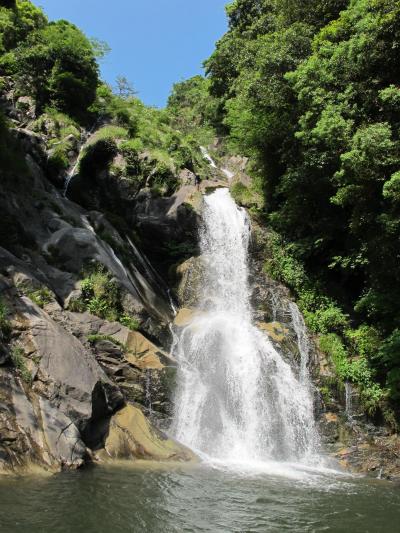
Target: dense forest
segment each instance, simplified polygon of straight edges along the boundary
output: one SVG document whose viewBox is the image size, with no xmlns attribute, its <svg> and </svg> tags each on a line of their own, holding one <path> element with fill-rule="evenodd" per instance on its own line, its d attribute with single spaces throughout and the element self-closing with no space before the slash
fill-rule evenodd
<svg viewBox="0 0 400 533">
<path fill-rule="evenodd" d="M 293 289 L 310 328 L 319 334 L 320 347 L 332 357 L 340 380 L 349 380 L 361 386 L 364 407 L 373 415 L 380 405 L 388 422 L 395 424 L 396 403 L 400 400 L 400 138 L 400 3 L 396 0 L 303 0 L 236 0 L 227 7 L 229 30 L 217 44 L 215 51 L 206 62 L 210 98 L 216 103 L 215 126 L 227 136 L 229 148 L 251 157 L 254 187 L 262 193 L 265 202 L 261 217 L 271 228 L 271 254 L 266 263 L 266 269 Z"/>
<path fill-rule="evenodd" d="M 42 11 L 27 0 L 2 1 L 0 9 L 0 80 L 2 92 L 13 87 L 17 95 L 33 97 L 37 114 L 32 128 L 48 134 L 52 151 L 47 170 L 54 179 L 70 166 L 69 153 L 74 139 L 80 138 L 82 129 L 97 127 L 96 138 L 85 151 L 80 162 L 80 172 L 89 179 L 98 166 L 111 165 L 118 150 L 128 163 L 124 168 L 112 167 L 111 171 L 137 183 L 138 191 L 150 164 L 154 194 L 167 194 L 174 190 L 176 169 L 188 168 L 201 175 L 205 164 L 197 147 L 219 137 L 221 152 L 248 156 L 252 185 L 235 184 L 232 192 L 269 231 L 270 243 L 265 262 L 265 271 L 291 288 L 311 330 L 317 335 L 320 348 L 334 361 L 339 383 L 352 382 L 360 388 L 364 408 L 371 416 L 382 417 L 396 429 L 400 390 L 400 80 L 400 3 L 396 0 L 236 0 L 227 6 L 229 29 L 205 64 L 206 74 L 175 85 L 165 110 L 145 107 L 123 77 L 115 89 L 100 80 L 98 61 L 108 50 L 104 43 L 86 38 L 79 29 L 66 21 L 48 22 Z M 5 181 L 8 170 L 22 164 L 14 155 L 9 123 L 2 114 L 0 118 L 0 160 Z M 10 239 L 9 229 L 0 225 L 0 234 Z"/>
<path fill-rule="evenodd" d="M 330 2 L 318 0 L 236 0 L 227 6 L 229 30 L 217 44 L 214 53 L 205 63 L 207 77 L 202 82 L 197 78 L 175 85 L 169 106 L 180 106 L 206 124 L 211 124 L 225 141 L 225 149 L 249 157 L 253 184 L 250 191 L 240 183 L 233 186 L 235 197 L 270 228 L 270 253 L 265 266 L 269 274 L 288 285 L 294 291 L 309 326 L 318 336 L 320 348 L 330 356 L 335 365 L 340 384 L 347 380 L 359 386 L 364 407 L 371 416 L 382 416 L 395 427 L 400 393 L 400 146 L 399 138 L 400 118 L 400 4 L 395 0 L 337 0 Z"/>
</svg>

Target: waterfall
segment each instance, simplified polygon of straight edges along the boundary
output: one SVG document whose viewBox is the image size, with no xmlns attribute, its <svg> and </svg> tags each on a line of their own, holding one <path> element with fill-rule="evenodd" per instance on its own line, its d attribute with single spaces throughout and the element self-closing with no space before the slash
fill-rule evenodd
<svg viewBox="0 0 400 533">
<path fill-rule="evenodd" d="M 349 421 L 352 421 L 352 399 L 353 393 L 352 386 L 350 382 L 346 381 L 345 384 L 345 412 L 347 417 Z"/>
<path fill-rule="evenodd" d="M 65 199 L 67 195 L 70 183 L 73 178 L 76 174 L 79 164 L 79 155 L 78 155 L 74 164 L 72 168 L 67 174 L 64 183 L 63 192 L 62 190 L 62 195 Z"/>
<path fill-rule="evenodd" d="M 222 168 L 221 170 L 226 177 L 227 177 L 229 182 L 232 180 L 235 175 L 234 172 L 233 172 L 226 168 Z"/>
<path fill-rule="evenodd" d="M 152 414 L 153 410 L 152 406 L 151 389 L 152 386 L 151 371 L 150 369 L 147 369 L 145 373 L 145 404 L 148 410 L 150 415 Z"/>
<path fill-rule="evenodd" d="M 203 156 L 205 160 L 207 160 L 211 167 L 216 169 L 217 167 L 217 166 L 214 161 L 211 157 L 209 153 L 205 147 L 201 146 L 200 145 L 200 149 Z"/>
<path fill-rule="evenodd" d="M 309 385 L 308 374 L 308 365 L 310 353 L 310 341 L 307 332 L 306 326 L 303 317 L 300 312 L 297 306 L 294 302 L 290 302 L 289 307 L 291 315 L 293 327 L 297 337 L 297 342 L 299 350 L 300 356 L 300 380 L 305 384 Z"/>
<path fill-rule="evenodd" d="M 72 167 L 68 172 L 65 177 L 62 195 L 65 198 L 67 198 L 68 189 L 72 180 L 75 176 L 79 166 L 80 162 L 81 155 L 89 143 L 94 131 L 98 125 L 97 120 L 88 133 L 84 134 L 81 138 L 83 143 L 80 148 L 78 154 Z"/>
<path fill-rule="evenodd" d="M 248 246 L 250 235 L 250 225 L 245 210 L 237 208 L 228 189 L 218 189 L 206 198 L 200 234 L 200 244 L 205 266 L 201 304 L 191 323 L 181 331 L 175 350 L 179 365 L 174 421 L 172 430 L 176 438 L 199 453 L 203 457 L 226 464 L 255 464 L 272 461 L 308 462 L 315 455 L 317 438 L 313 416 L 313 400 L 309 388 L 275 350 L 267 336 L 252 324 L 248 280 Z"/>
</svg>

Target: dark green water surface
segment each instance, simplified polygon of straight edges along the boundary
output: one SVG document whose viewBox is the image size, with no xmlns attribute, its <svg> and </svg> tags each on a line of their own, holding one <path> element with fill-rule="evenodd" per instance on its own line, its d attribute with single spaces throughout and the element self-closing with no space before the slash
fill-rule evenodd
<svg viewBox="0 0 400 533">
<path fill-rule="evenodd" d="M 388 482 L 337 476 L 333 474 L 309 474 L 290 477 L 252 473 L 242 474 L 208 468 L 204 466 L 165 468 L 155 466 L 134 468 L 126 466 L 95 468 L 78 472 L 25 479 L 0 479 L 0 531 L 8 533 L 27 532 L 71 533 L 180 532 L 315 532 L 400 532 L 400 488 Z"/>
</svg>

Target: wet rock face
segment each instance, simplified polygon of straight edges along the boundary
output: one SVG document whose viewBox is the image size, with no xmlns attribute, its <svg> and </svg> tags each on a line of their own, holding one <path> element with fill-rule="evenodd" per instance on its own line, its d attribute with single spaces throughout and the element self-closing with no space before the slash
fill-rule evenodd
<svg viewBox="0 0 400 533">
<path fill-rule="evenodd" d="M 52 470 L 57 470 L 63 468 L 77 468 L 83 465 L 87 455 L 86 447 L 81 438 L 80 432 L 74 422 L 64 414 L 50 401 L 28 389 L 20 379 L 16 378 L 4 369 L 0 369 L 0 424 L 2 429 L 0 435 L 0 472 L 12 469 L 18 472 L 28 471 L 35 465 L 40 465 Z"/>
<path fill-rule="evenodd" d="M 176 292 L 180 306 L 184 308 L 195 308 L 199 303 L 204 269 L 201 256 L 197 257 L 192 257 L 177 267 L 175 277 L 177 285 Z"/>
<path fill-rule="evenodd" d="M 93 338 L 92 349 L 97 361 L 112 381 L 117 383 L 127 401 L 140 403 L 151 418 L 164 427 L 168 427 L 172 414 L 171 398 L 173 391 L 176 361 L 169 353 L 155 344 L 138 331 L 132 331 L 118 323 L 110 323 L 87 315 L 83 321 L 82 316 L 75 313 L 69 313 L 69 318 L 76 335 L 84 342 L 89 330 Z"/>
<path fill-rule="evenodd" d="M 0 470 L 27 468 L 35 464 L 52 469 L 81 466 L 88 456 L 86 445 L 91 427 L 101 419 L 107 419 L 124 404 L 123 394 L 99 366 L 94 356 L 72 335 L 53 321 L 49 315 L 26 297 L 19 297 L 12 288 L 2 292 L 2 298 L 6 300 L 11 318 L 11 324 L 15 341 L 10 349 L 19 371 L 17 377 L 11 366 L 0 368 L 1 393 L 0 400 L 0 418 L 6 431 L 1 431 L 0 460 Z"/>
</svg>

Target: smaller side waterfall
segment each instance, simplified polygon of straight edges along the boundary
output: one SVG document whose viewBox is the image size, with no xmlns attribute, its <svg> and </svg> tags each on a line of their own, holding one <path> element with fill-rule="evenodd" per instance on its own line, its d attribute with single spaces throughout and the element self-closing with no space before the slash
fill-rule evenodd
<svg viewBox="0 0 400 533">
<path fill-rule="evenodd" d="M 348 420 L 352 422 L 353 414 L 353 390 L 352 386 L 350 382 L 346 381 L 345 384 L 345 412 Z"/>
<path fill-rule="evenodd" d="M 66 175 L 63 188 L 62 195 L 66 199 L 70 184 L 72 180 L 75 176 L 79 166 L 81 155 L 83 151 L 87 146 L 95 130 L 98 125 L 97 121 L 88 133 L 83 134 L 81 137 L 81 146 L 79 152 L 73 165 Z"/>
<path fill-rule="evenodd" d="M 293 327 L 297 337 L 297 342 L 299 350 L 300 356 L 300 380 L 304 383 L 309 384 L 309 379 L 308 366 L 310 354 L 310 342 L 304 320 L 297 306 L 294 302 L 290 302 L 289 307 L 291 315 Z"/>
<path fill-rule="evenodd" d="M 216 163 L 214 161 L 205 147 L 201 146 L 200 149 L 204 158 L 205 159 L 207 160 L 211 167 L 216 169 L 217 167 Z"/>
<path fill-rule="evenodd" d="M 67 174 L 64 183 L 63 191 L 62 192 L 62 196 L 66 199 L 67 195 L 70 183 L 73 178 L 76 174 L 76 172 L 78 168 L 80 159 L 79 158 L 79 154 L 72 168 Z"/>
<path fill-rule="evenodd" d="M 148 410 L 150 415 L 151 415 L 153 411 L 152 404 L 152 398 L 151 393 L 152 383 L 151 370 L 147 369 L 146 371 L 145 378 L 145 404 Z"/>
</svg>

